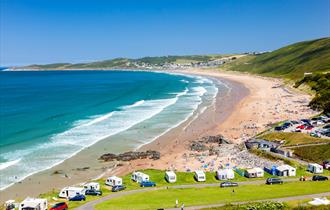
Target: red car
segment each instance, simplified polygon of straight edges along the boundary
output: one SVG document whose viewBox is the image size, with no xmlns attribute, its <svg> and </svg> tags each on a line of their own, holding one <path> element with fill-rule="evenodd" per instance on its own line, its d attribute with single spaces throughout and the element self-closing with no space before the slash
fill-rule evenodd
<svg viewBox="0 0 330 210">
<path fill-rule="evenodd" d="M 64 202 L 59 202 L 61 203 L 58 203 L 51 207 L 50 210 L 67 210 L 68 209 L 68 205 Z"/>
<path fill-rule="evenodd" d="M 300 125 L 295 128 L 299 129 L 304 129 L 306 127 L 304 125 Z"/>
</svg>

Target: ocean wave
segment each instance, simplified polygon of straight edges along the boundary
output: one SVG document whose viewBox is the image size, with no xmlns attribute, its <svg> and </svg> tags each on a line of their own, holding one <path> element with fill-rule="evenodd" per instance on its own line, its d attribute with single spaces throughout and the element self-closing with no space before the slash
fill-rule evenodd
<svg viewBox="0 0 330 210">
<path fill-rule="evenodd" d="M 0 170 L 2 170 L 9 167 L 14 165 L 18 163 L 18 161 L 19 163 L 21 159 L 16 159 L 18 160 L 9 161 L 2 163 L 0 163 Z"/>
<path fill-rule="evenodd" d="M 15 169 L 19 175 L 14 177 L 6 177 L 6 173 L 2 173 L 0 179 L 0 189 L 4 189 L 14 182 L 19 181 L 37 172 L 45 170 L 61 163 L 65 160 L 73 156 L 85 148 L 90 146 L 101 140 L 126 130 L 137 124 L 142 122 L 162 112 L 165 108 L 174 104 L 178 101 L 178 98 L 188 93 L 186 88 L 184 91 L 177 93 L 174 97 L 166 99 L 144 100 L 138 101 L 131 105 L 122 107 L 122 109 L 105 114 L 92 117 L 86 120 L 81 120 L 74 123 L 72 128 L 61 133 L 51 136 L 49 142 L 43 143 L 30 148 L 23 149 L 0 154 L 2 158 L 15 158 L 24 160 L 24 164 L 29 167 L 17 166 Z M 9 162 L 7 165 L 3 165 L 3 169 L 9 167 Z M 15 166 L 16 162 L 11 162 L 10 165 Z"/>
<path fill-rule="evenodd" d="M 145 101 L 146 100 L 142 100 L 138 101 L 131 105 L 124 106 L 124 108 L 131 108 L 136 107 L 142 105 Z"/>
<path fill-rule="evenodd" d="M 149 119 L 154 119 L 154 125 L 165 125 L 161 132 L 155 133 L 149 138 L 142 139 L 136 147 L 140 147 L 144 144 L 148 143 L 189 119 L 194 113 L 203 101 L 203 99 L 213 95 L 215 89 L 212 80 L 200 78 L 194 76 L 192 82 L 189 82 L 183 91 L 169 94 L 170 98 L 149 100 L 139 100 L 130 105 L 123 106 L 114 111 L 100 115 L 96 115 L 84 120 L 79 120 L 73 123 L 71 128 L 61 133 L 55 134 L 50 137 L 48 142 L 38 144 L 28 148 L 2 153 L 0 156 L 6 159 L 22 160 L 20 164 L 15 163 L 2 169 L 0 176 L 0 189 L 2 190 L 16 182 L 21 180 L 33 174 L 50 168 L 61 163 L 67 159 L 75 155 L 83 149 L 92 145 L 103 139 L 125 131 L 137 125 L 140 126 L 145 125 L 145 121 Z M 159 119 L 166 119 L 167 115 L 163 118 L 158 117 L 166 112 L 174 116 L 172 123 L 160 122 Z M 19 175 L 14 178 L 12 174 Z M 201 108 L 201 113 L 205 110 Z M 195 83 L 198 78 L 199 82 Z"/>
</svg>

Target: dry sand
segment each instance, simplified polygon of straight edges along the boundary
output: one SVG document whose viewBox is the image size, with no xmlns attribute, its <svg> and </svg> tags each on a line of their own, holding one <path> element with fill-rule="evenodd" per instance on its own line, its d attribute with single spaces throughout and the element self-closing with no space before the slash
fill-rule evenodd
<svg viewBox="0 0 330 210">
<path fill-rule="evenodd" d="M 233 159 L 233 154 L 226 154 L 220 159 L 214 159 L 214 157 L 189 157 L 188 143 L 203 136 L 221 134 L 235 143 L 241 143 L 241 142 L 266 128 L 268 124 L 288 119 L 292 119 L 306 118 L 316 113 L 307 108 L 310 96 L 293 90 L 288 90 L 277 85 L 281 84 L 281 80 L 264 78 L 250 75 L 225 72 L 202 70 L 188 70 L 179 72 L 183 73 L 203 75 L 214 79 L 218 79 L 226 83 L 231 89 L 230 95 L 222 96 L 218 95 L 215 104 L 197 117 L 197 119 L 192 118 L 149 144 L 142 147 L 139 150 L 153 149 L 161 152 L 161 159 L 156 161 L 146 160 L 142 160 L 132 161 L 114 169 L 111 167 L 116 163 L 103 163 L 98 161 L 97 158 L 106 152 L 106 140 L 100 142 L 91 147 L 84 150 L 77 155 L 50 169 L 31 176 L 19 183 L 13 185 L 5 190 L 0 192 L 0 202 L 10 199 L 18 199 L 23 198 L 28 195 L 33 196 L 66 186 L 83 182 L 100 175 L 106 176 L 115 174 L 122 175 L 134 170 L 146 168 L 166 169 L 170 168 L 184 171 L 188 169 L 193 170 L 199 168 L 205 163 L 211 163 L 216 162 L 215 169 L 220 164 L 229 163 L 233 165 L 243 164 L 239 159 L 244 159 L 246 154 L 241 154 Z M 60 174 L 54 174 L 54 171 L 60 171 Z"/>
<path fill-rule="evenodd" d="M 124 166 L 122 171 L 123 173 L 141 168 L 174 169 L 181 171 L 201 169 L 206 163 L 209 167 L 208 170 L 218 168 L 222 165 L 228 164 L 239 167 L 247 167 L 246 163 L 239 160 L 248 156 L 243 152 L 239 154 L 230 154 L 224 155 L 220 158 L 215 156 L 207 157 L 207 154 L 199 153 L 192 153 L 189 149 L 189 142 L 203 136 L 221 134 L 234 143 L 238 144 L 268 128 L 270 124 L 285 120 L 295 120 L 309 117 L 317 113 L 307 107 L 308 103 L 311 99 L 311 96 L 293 89 L 282 86 L 282 80 L 232 72 L 227 72 L 204 70 L 189 70 L 188 74 L 195 74 L 214 77 L 212 78 L 224 79 L 231 82 L 232 90 L 231 95 L 224 99 L 217 101 L 216 105 L 213 110 L 209 110 L 209 113 L 203 116 L 191 124 L 189 134 L 180 133 L 170 134 L 164 138 L 160 138 L 146 146 L 142 149 L 155 149 L 161 151 L 162 157 L 160 160 L 152 161 L 139 160 L 130 162 L 128 166 Z M 214 126 L 208 127 L 201 132 L 197 130 L 201 124 L 212 121 Z M 261 164 L 256 160 L 255 167 Z"/>
</svg>

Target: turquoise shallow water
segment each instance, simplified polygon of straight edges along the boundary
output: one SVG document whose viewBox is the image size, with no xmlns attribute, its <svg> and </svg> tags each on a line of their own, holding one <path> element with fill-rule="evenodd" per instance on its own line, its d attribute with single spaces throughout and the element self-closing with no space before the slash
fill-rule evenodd
<svg viewBox="0 0 330 210">
<path fill-rule="evenodd" d="M 32 174 L 46 169 L 60 163 L 83 149 L 107 137 L 120 134 L 125 144 L 135 148 L 147 143 L 189 118 L 196 110 L 200 112 L 212 103 L 220 85 L 216 86 L 213 81 L 205 78 L 152 72 L 108 71 L 44 71 L 42 72 L 0 72 L 0 117 L 1 121 L 0 144 L 0 188 L 2 189 Z M 116 148 L 112 148 L 115 153 Z"/>
</svg>

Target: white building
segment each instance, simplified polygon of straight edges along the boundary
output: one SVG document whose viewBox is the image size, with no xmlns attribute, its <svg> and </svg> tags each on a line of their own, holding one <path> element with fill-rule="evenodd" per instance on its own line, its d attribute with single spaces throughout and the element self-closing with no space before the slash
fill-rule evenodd
<svg viewBox="0 0 330 210">
<path fill-rule="evenodd" d="M 172 171 L 166 171 L 165 174 L 165 178 L 167 182 L 172 183 L 176 182 L 177 178 L 175 173 Z"/>
<path fill-rule="evenodd" d="M 66 187 L 64 188 L 60 191 L 59 196 L 61 198 L 68 198 L 76 196 L 78 194 L 83 194 L 84 196 L 85 192 L 85 188 L 79 187 Z"/>
<path fill-rule="evenodd" d="M 22 201 L 19 205 L 19 210 L 47 210 L 48 208 L 48 204 L 47 199 L 34 198 L 30 198 L 28 196 L 26 199 Z"/>
<path fill-rule="evenodd" d="M 216 175 L 219 180 L 223 180 L 234 179 L 235 175 L 234 176 L 234 171 L 231 169 L 221 169 L 217 171 L 216 174 Z"/>
<path fill-rule="evenodd" d="M 309 163 L 307 169 L 309 171 L 313 173 L 323 173 L 323 166 L 320 165 L 315 163 Z"/>
<path fill-rule="evenodd" d="M 195 181 L 202 182 L 206 181 L 206 176 L 204 172 L 200 170 L 196 170 L 198 171 L 195 171 L 194 176 L 194 178 L 197 180 Z"/>
<path fill-rule="evenodd" d="M 123 183 L 122 178 L 115 176 L 110 176 L 112 177 L 108 177 L 105 182 L 106 185 L 113 186 L 122 185 Z"/>
<path fill-rule="evenodd" d="M 133 181 L 140 183 L 145 181 L 149 181 L 149 175 L 145 174 L 141 172 L 133 172 L 131 178 Z"/>
<path fill-rule="evenodd" d="M 276 172 L 277 176 L 296 176 L 296 168 L 295 168 L 291 166 L 286 164 L 287 165 L 282 165 L 276 168 Z"/>
<path fill-rule="evenodd" d="M 96 182 L 89 182 L 91 183 L 87 183 L 83 185 L 86 190 L 100 190 L 100 184 Z"/>
</svg>

